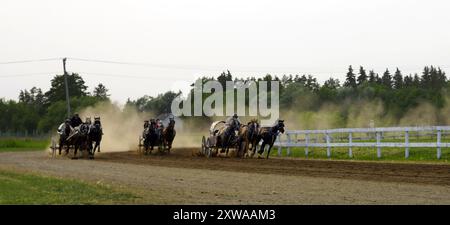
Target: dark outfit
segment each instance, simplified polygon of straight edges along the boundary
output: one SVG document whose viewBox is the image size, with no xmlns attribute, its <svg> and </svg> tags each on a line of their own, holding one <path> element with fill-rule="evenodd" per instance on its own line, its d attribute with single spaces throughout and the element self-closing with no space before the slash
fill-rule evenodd
<svg viewBox="0 0 450 225">
<path fill-rule="evenodd" d="M 77 117 L 75 116 L 71 118 L 70 125 L 73 127 L 77 127 L 83 123 L 80 117 Z"/>
</svg>

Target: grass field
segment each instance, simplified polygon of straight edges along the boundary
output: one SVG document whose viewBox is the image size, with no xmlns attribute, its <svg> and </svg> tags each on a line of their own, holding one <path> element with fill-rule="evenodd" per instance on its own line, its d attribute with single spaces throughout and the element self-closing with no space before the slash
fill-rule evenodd
<svg viewBox="0 0 450 225">
<path fill-rule="evenodd" d="M 25 173 L 12 172 L 0 170 L 0 204 L 115 204 L 134 203 L 138 198 L 133 194 L 125 192 L 114 190 L 107 186 L 90 184 L 79 181 L 64 179 L 60 179 Z"/>
<path fill-rule="evenodd" d="M 353 158 L 350 158 L 348 152 L 348 148 L 331 148 L 331 159 L 352 160 L 364 160 L 387 161 L 403 161 L 407 162 L 409 161 L 438 162 L 442 162 L 446 163 L 450 162 L 450 149 L 446 148 L 442 148 L 442 153 L 440 161 L 436 157 L 436 150 L 431 148 L 410 148 L 409 158 L 405 160 L 405 154 L 404 149 L 400 148 L 381 148 L 382 157 L 377 159 L 377 152 L 376 148 L 364 148 L 352 147 Z M 315 159 L 328 159 L 327 155 L 326 148 L 311 148 L 311 146 L 308 150 L 308 157 L 305 156 L 305 148 L 291 148 L 291 153 L 290 157 L 306 158 Z M 274 147 L 271 152 L 271 156 L 277 156 L 278 152 L 278 148 Z M 287 149 L 282 147 L 282 156 L 287 156 Z"/>
<path fill-rule="evenodd" d="M 347 147 L 333 147 L 331 150 L 331 159 L 340 159 L 347 160 L 351 159 L 356 160 L 395 161 L 403 161 L 407 162 L 416 161 L 442 162 L 446 163 L 450 162 L 450 148 L 441 148 L 441 159 L 437 160 L 437 152 L 436 148 L 409 148 L 409 158 L 405 159 L 405 148 L 393 148 L 385 147 L 381 148 L 381 158 L 377 158 L 377 148 L 361 147 L 353 147 L 352 149 L 353 157 L 351 158 L 349 156 Z M 292 147 L 290 157 L 318 159 L 327 159 L 327 148 L 309 147 L 308 150 L 308 156 L 306 157 L 304 147 Z M 419 139 L 411 139 L 409 143 L 420 142 L 436 142 L 436 140 L 428 138 L 421 138 Z M 380 142 L 404 142 L 404 140 L 396 139 L 385 139 Z M 274 146 L 271 152 L 271 156 L 277 156 L 278 152 L 278 147 Z M 282 156 L 287 156 L 287 149 L 282 147 Z M 375 142 L 375 140 L 367 140 L 365 141 L 352 141 L 355 142 Z M 442 142 L 450 142 L 450 139 L 442 139 Z"/>
<path fill-rule="evenodd" d="M 19 151 L 25 151 L 42 150 L 46 149 L 49 145 L 51 140 L 47 139 L 27 138 L 0 138 L 0 152 Z"/>
</svg>

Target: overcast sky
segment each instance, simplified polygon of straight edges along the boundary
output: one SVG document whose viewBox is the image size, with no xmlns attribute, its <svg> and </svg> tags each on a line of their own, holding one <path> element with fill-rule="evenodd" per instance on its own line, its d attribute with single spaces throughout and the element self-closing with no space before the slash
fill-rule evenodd
<svg viewBox="0 0 450 225">
<path fill-rule="evenodd" d="M 445 71 L 450 72 L 450 2 L 443 0 L 326 0 L 297 1 L 233 0 L 222 1 L 202 0 L 143 1 L 81 0 L 68 1 L 58 0 L 2 0 L 0 8 L 0 62 L 33 59 L 68 57 L 163 65 L 163 67 L 116 65 L 68 60 L 67 71 L 80 73 L 90 87 L 89 91 L 100 82 L 110 89 L 112 99 L 123 103 L 128 97 L 135 99 L 144 95 L 155 95 L 171 89 L 182 89 L 184 84 L 201 75 L 216 76 L 226 69 L 239 76 L 261 76 L 267 73 L 278 75 L 287 74 L 313 74 L 322 82 L 332 76 L 343 81 L 348 64 L 357 68 L 360 64 L 381 74 L 386 67 L 392 70 L 397 66 L 406 73 L 419 72 L 426 65 L 441 66 Z M 17 99 L 19 90 L 36 86 L 48 91 L 51 77 L 56 73 L 62 74 L 62 63 L 57 61 L 0 65 L 0 98 Z"/>
</svg>

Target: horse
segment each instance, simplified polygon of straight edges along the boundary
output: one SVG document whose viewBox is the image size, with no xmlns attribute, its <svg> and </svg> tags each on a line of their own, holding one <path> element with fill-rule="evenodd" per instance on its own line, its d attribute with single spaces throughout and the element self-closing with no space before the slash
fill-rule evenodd
<svg viewBox="0 0 450 225">
<path fill-rule="evenodd" d="M 220 127 L 216 132 L 216 137 L 217 137 L 216 141 L 215 150 L 217 156 L 219 153 L 219 147 L 221 147 L 221 149 L 220 153 L 226 152 L 226 156 L 227 154 L 228 156 L 229 148 L 232 143 L 236 138 L 235 131 L 238 131 L 240 127 L 238 120 L 231 120 L 231 124 L 225 124 L 225 126 Z"/>
<path fill-rule="evenodd" d="M 59 155 L 61 155 L 61 152 L 64 145 L 66 145 L 66 156 L 69 152 L 69 150 L 71 143 L 66 139 L 68 138 L 70 134 L 72 129 L 71 128 L 69 124 L 70 123 L 65 123 L 64 125 L 64 129 L 65 130 L 61 131 L 59 138 Z M 60 132 L 59 130 L 58 132 Z"/>
<path fill-rule="evenodd" d="M 171 119 L 167 127 L 165 128 L 164 129 L 162 133 L 163 147 L 165 149 L 167 145 L 168 152 L 170 155 L 170 149 L 172 148 L 172 144 L 174 139 L 176 135 L 176 132 L 174 127 L 175 125 L 175 120 L 173 120 Z"/>
<path fill-rule="evenodd" d="M 145 128 L 144 133 L 144 153 L 146 154 L 151 153 L 151 152 L 156 144 L 157 145 L 159 146 L 160 140 L 161 139 L 157 129 L 158 129 L 155 122 L 151 122 L 148 127 Z M 149 150 L 150 148 L 150 152 L 148 152 Z"/>
<path fill-rule="evenodd" d="M 241 125 L 238 135 L 239 137 L 239 150 L 238 157 L 246 157 L 250 156 L 249 151 L 251 149 L 252 151 L 251 157 L 255 154 L 258 143 L 257 140 L 258 133 L 260 128 L 260 124 L 259 124 L 257 119 L 252 119 L 251 121 L 246 124 L 248 125 Z M 249 149 L 250 145 L 252 145 L 250 149 Z"/>
<path fill-rule="evenodd" d="M 99 121 L 95 121 L 93 125 L 91 127 L 90 125 L 90 130 L 88 134 L 88 145 L 90 153 L 90 158 L 93 159 L 96 151 L 98 147 L 98 152 L 100 152 L 100 144 L 102 139 L 103 131 L 102 133 L 101 123 L 100 125 Z M 93 147 L 93 145 L 95 141 L 95 145 Z"/>
<path fill-rule="evenodd" d="M 74 146 L 74 155 L 71 159 L 78 159 L 77 154 L 78 149 L 80 149 L 80 151 L 86 150 L 91 154 L 90 152 L 90 148 L 88 146 L 88 142 L 89 124 L 84 123 L 79 126 L 79 127 L 72 131 L 72 133 L 66 140 L 69 147 L 70 144 Z"/>
<path fill-rule="evenodd" d="M 266 145 L 270 145 L 269 146 L 267 154 L 266 159 L 268 159 L 270 154 L 271 148 L 272 148 L 277 136 L 278 136 L 279 132 L 284 133 L 284 120 L 278 120 L 276 124 L 274 126 L 270 127 L 262 127 L 259 132 L 255 143 L 259 143 L 261 139 L 263 141 L 259 150 L 258 153 L 260 155 L 263 153 Z M 262 158 L 259 155 L 258 158 Z"/>
</svg>

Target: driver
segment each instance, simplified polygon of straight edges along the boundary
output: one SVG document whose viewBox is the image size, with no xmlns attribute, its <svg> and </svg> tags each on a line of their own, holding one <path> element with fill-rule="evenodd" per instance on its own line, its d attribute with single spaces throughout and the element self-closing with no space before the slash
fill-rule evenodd
<svg viewBox="0 0 450 225">
<path fill-rule="evenodd" d="M 81 119 L 78 114 L 77 112 L 71 119 L 70 121 L 70 125 L 74 128 L 77 127 L 83 123 Z"/>
<path fill-rule="evenodd" d="M 230 126 L 231 125 L 232 125 L 235 120 L 240 127 L 240 125 L 241 123 L 239 119 L 237 114 L 236 113 L 231 117 L 229 117 L 226 121 L 226 125 Z"/>
<path fill-rule="evenodd" d="M 70 126 L 70 120 L 71 119 L 67 118 L 64 123 L 61 123 L 57 130 L 58 134 L 62 135 L 63 134 L 66 127 L 66 126 Z"/>
</svg>

